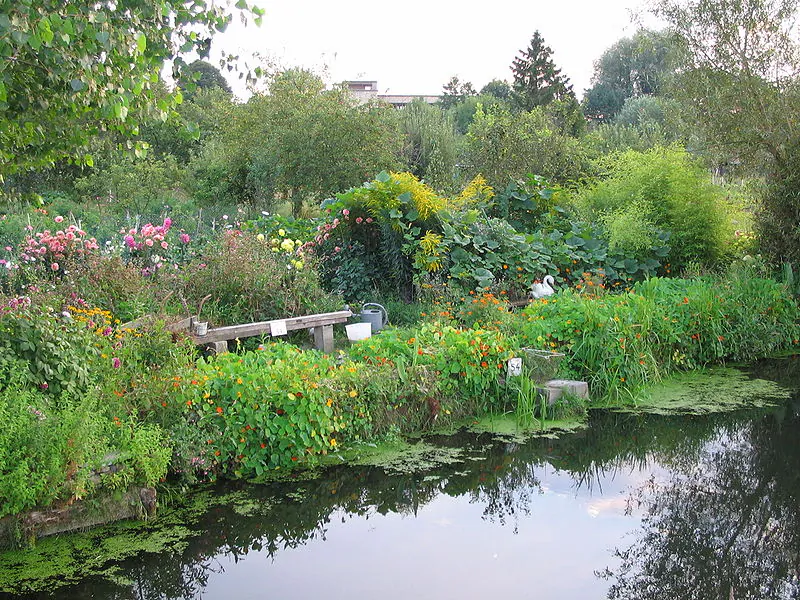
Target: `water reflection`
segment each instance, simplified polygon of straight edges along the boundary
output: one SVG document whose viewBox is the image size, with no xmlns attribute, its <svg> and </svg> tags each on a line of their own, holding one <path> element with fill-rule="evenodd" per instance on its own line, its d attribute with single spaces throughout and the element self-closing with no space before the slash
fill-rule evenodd
<svg viewBox="0 0 800 600">
<path fill-rule="evenodd" d="M 616 572 L 605 573 L 614 581 L 609 593 L 610 598 L 639 599 L 674 598 L 732 599 L 799 598 L 800 593 L 800 418 L 796 406 L 749 422 L 721 436 L 703 449 L 696 462 L 684 465 L 665 481 L 653 480 L 637 491 L 631 501 L 644 508 L 642 528 L 632 546 L 617 551 L 623 563 Z"/>
<path fill-rule="evenodd" d="M 389 475 L 378 469 L 337 468 L 317 480 L 260 487 L 230 487 L 208 492 L 206 509 L 170 509 L 137 535 L 160 535 L 173 522 L 189 527 L 192 533 L 167 552 L 142 555 L 118 565 L 113 579 L 90 578 L 55 592 L 54 597 L 152 600 L 188 598 L 349 598 L 525 597 L 658 599 L 665 598 L 798 598 L 800 557 L 800 410 L 797 404 L 776 410 L 700 417 L 646 417 L 607 413 L 594 414 L 590 429 L 557 440 L 540 439 L 524 444 L 463 436 L 438 440 L 441 445 L 466 449 L 463 461 L 422 472 Z"/>
</svg>

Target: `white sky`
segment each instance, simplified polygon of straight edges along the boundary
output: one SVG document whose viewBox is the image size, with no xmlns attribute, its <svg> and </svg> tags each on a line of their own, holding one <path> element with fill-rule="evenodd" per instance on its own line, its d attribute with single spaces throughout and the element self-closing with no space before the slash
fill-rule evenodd
<svg viewBox="0 0 800 600">
<path fill-rule="evenodd" d="M 444 0 L 407 0 L 399 2 L 356 0 L 254 0 L 266 13 L 261 28 L 233 23 L 226 32 L 215 37 L 212 63 L 220 50 L 239 54 L 243 58 L 258 52 L 285 68 L 298 66 L 314 69 L 329 83 L 358 79 L 377 80 L 380 93 L 437 95 L 452 75 L 473 83 L 477 91 L 493 78 L 512 80 L 510 65 L 519 50 L 527 47 L 534 32 L 538 29 L 554 53 L 555 63 L 571 81 L 578 96 L 589 86 L 595 60 L 619 38 L 632 35 L 636 29 L 630 16 L 641 7 L 641 0 L 493 0 L 483 2 Z M 232 83 L 235 92 L 241 95 L 245 86 Z"/>
</svg>

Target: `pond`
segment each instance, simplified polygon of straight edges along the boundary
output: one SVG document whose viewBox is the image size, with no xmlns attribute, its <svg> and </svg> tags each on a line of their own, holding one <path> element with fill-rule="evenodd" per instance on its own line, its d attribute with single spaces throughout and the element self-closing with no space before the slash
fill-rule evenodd
<svg viewBox="0 0 800 600">
<path fill-rule="evenodd" d="M 32 550 L 0 554 L 0 596 L 14 598 L 202 599 L 293 598 L 358 599 L 528 597 L 570 599 L 613 598 L 640 599 L 687 598 L 728 600 L 800 597 L 800 401 L 796 395 L 779 406 L 700 416 L 640 415 L 593 411 L 588 429 L 560 437 L 523 440 L 465 433 L 426 441 L 413 460 L 372 467 L 337 467 L 310 479 L 259 486 L 229 485 L 202 490 L 188 498 L 172 498 L 156 519 L 146 523 L 122 523 L 85 533 L 40 540 Z M 798 361 L 783 361 L 762 367 L 760 374 L 796 388 Z"/>
</svg>

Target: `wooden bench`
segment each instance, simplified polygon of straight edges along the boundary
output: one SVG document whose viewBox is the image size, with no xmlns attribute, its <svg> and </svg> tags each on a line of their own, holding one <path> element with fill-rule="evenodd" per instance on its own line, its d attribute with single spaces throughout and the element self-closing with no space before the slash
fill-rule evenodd
<svg viewBox="0 0 800 600">
<path fill-rule="evenodd" d="M 241 338 L 262 335 L 278 336 L 283 335 L 290 331 L 313 328 L 315 347 L 327 353 L 333 352 L 333 324 L 346 323 L 353 313 L 348 310 L 317 314 L 277 320 L 249 323 L 208 329 L 206 334 L 201 336 L 195 333 L 195 325 L 198 321 L 197 317 L 192 317 L 174 325 L 181 325 L 180 329 L 188 329 L 190 337 L 198 345 L 209 345 L 215 353 L 227 352 L 227 341 Z"/>
</svg>

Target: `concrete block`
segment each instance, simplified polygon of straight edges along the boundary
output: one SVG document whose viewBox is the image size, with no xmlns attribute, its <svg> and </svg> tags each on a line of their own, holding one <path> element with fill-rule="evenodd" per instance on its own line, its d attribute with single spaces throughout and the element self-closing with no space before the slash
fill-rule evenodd
<svg viewBox="0 0 800 600">
<path fill-rule="evenodd" d="M 548 404 L 553 405 L 566 391 L 580 398 L 588 400 L 589 394 L 588 383 L 583 381 L 567 380 L 550 380 L 546 382 L 545 392 L 548 398 Z"/>
</svg>

